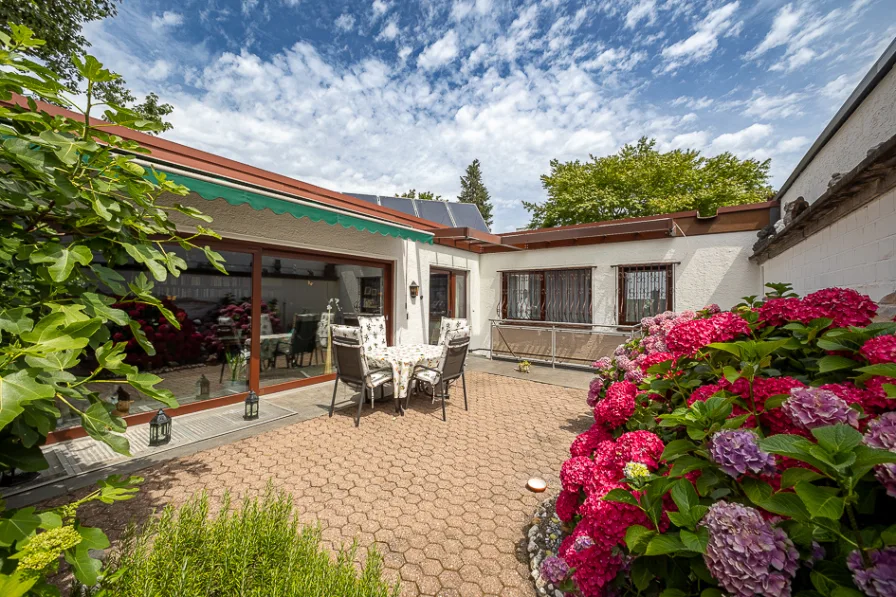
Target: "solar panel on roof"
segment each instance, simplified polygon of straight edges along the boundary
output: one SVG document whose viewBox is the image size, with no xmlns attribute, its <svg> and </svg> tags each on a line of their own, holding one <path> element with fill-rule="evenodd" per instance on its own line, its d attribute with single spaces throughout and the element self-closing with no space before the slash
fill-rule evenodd
<svg viewBox="0 0 896 597">
<path fill-rule="evenodd" d="M 449 209 L 453 216 L 457 227 L 470 227 L 485 232 L 490 232 L 488 227 L 476 205 L 463 203 L 457 203 L 453 202 L 448 204 Z"/>
<path fill-rule="evenodd" d="M 454 227 L 454 224 L 448 212 L 447 202 L 428 200 L 418 200 L 416 203 L 421 217 L 447 227 Z"/>
<path fill-rule="evenodd" d="M 380 202 L 382 206 L 397 210 L 412 216 L 417 216 L 412 200 L 404 198 L 380 196 Z"/>
<path fill-rule="evenodd" d="M 366 201 L 374 204 L 378 204 L 378 199 L 376 195 L 365 194 L 351 193 L 345 193 L 352 197 Z"/>
</svg>

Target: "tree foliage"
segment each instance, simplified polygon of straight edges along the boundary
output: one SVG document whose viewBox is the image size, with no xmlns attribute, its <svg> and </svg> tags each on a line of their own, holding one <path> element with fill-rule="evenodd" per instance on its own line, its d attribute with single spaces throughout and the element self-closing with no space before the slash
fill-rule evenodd
<svg viewBox="0 0 896 597">
<path fill-rule="evenodd" d="M 79 416 L 86 433 L 120 453 L 129 454 L 124 422 L 94 388 L 126 385 L 169 406 L 177 406 L 172 392 L 155 387 L 161 379 L 124 362 L 126 343 L 111 340 L 108 325 L 130 326 L 138 343 L 150 354 L 154 350 L 135 320 L 113 304 L 151 304 L 160 310 L 174 328 L 181 324 L 152 293 L 153 282 L 179 276 L 188 265 L 165 245 L 174 241 L 185 249 L 197 248 L 197 238 L 217 235 L 199 225 L 195 235 L 180 238 L 168 212 L 176 211 L 204 223 L 211 219 L 192 207 L 176 204 L 170 207 L 155 203 L 161 194 L 186 195 L 187 189 L 138 164 L 132 155 L 146 153 L 138 144 L 110 134 L 88 116 L 98 104 L 97 86 L 118 79 L 91 56 L 72 58 L 79 77 L 86 82 L 84 111 L 66 96 L 66 87 L 51 69 L 25 57 L 41 44 L 25 26 L 10 25 L 12 35 L 0 34 L 0 183 L 0 471 L 40 471 L 48 466 L 40 448 L 56 425 L 63 404 Z M 103 549 L 105 538 L 98 529 L 81 532 L 73 511 L 58 514 L 35 513 L 33 509 L 3 510 L 0 502 L 0 595 L 51 594 L 42 579 L 63 552 L 81 581 L 92 585 L 100 563 L 88 556 L 91 549 Z M 123 107 L 109 104 L 103 116 L 110 123 L 144 131 L 158 131 L 160 126 Z M 126 495 L 134 480 L 115 480 L 95 498 L 108 502 Z M 42 113 L 34 97 L 81 113 L 76 119 Z M 144 270 L 128 281 L 113 268 L 129 262 Z M 206 246 L 202 249 L 212 264 L 223 272 L 222 257 Z M 38 548 L 42 554 L 31 568 L 24 567 L 23 555 Z"/>
<path fill-rule="evenodd" d="M 71 92 L 77 90 L 84 84 L 84 78 L 71 57 L 83 54 L 90 44 L 81 31 L 84 24 L 116 16 L 119 0 L 14 0 L 0 2 L 0 31 L 10 32 L 8 22 L 28 26 L 44 44 L 27 49 L 29 53 L 38 58 L 55 73 Z M 156 121 L 162 125 L 159 130 L 145 131 L 153 134 L 173 128 L 164 118 L 174 110 L 170 104 L 160 104 L 158 96 L 153 93 L 149 94 L 142 103 L 136 104 L 136 98 L 127 87 L 125 81 L 120 77 L 111 81 L 97 82 L 95 93 L 109 103 L 123 106 L 130 105 L 132 110 L 142 115 L 145 119 Z"/>
<path fill-rule="evenodd" d="M 447 201 L 441 196 L 429 191 L 422 191 L 418 193 L 415 189 L 410 189 L 409 191 L 395 195 L 398 197 L 413 199 L 426 200 Z"/>
<path fill-rule="evenodd" d="M 468 203 L 476 205 L 484 219 L 487 225 L 491 228 L 493 220 L 492 211 L 492 206 L 489 194 L 482 180 L 482 175 L 479 159 L 475 159 L 466 169 L 465 175 L 460 177 L 461 192 L 457 200 L 462 203 Z"/>
<path fill-rule="evenodd" d="M 769 178 L 770 159 L 760 162 L 753 159 L 742 160 L 728 152 L 712 157 L 705 157 L 695 150 L 657 151 L 655 140 L 641 138 L 635 145 L 627 144 L 616 154 L 603 157 L 592 156 L 589 162 L 551 160 L 551 174 L 541 176 L 542 184 L 548 195 L 548 200 L 541 204 L 524 202 L 524 206 L 531 214 L 530 228 L 540 228 L 692 210 L 696 210 L 703 215 L 713 215 L 719 206 L 753 203 L 767 200 L 772 194 Z"/>
</svg>

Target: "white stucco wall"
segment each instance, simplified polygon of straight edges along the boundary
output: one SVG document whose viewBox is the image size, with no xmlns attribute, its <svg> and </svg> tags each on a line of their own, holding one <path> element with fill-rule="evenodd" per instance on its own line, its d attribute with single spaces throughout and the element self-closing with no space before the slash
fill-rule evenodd
<svg viewBox="0 0 896 597">
<path fill-rule="evenodd" d="M 896 189 L 893 189 L 872 202 L 763 264 L 762 268 L 763 282 L 791 282 L 798 293 L 802 295 L 824 288 L 835 286 L 852 288 L 877 300 L 896 290 Z"/>
<path fill-rule="evenodd" d="M 615 266 L 659 262 L 680 262 L 675 267 L 674 309 L 700 309 L 710 303 L 718 303 L 724 310 L 738 303 L 743 296 L 755 294 L 759 285 L 759 268 L 748 260 L 751 245 L 755 242 L 755 232 L 743 232 L 557 248 L 481 255 L 480 261 L 481 321 L 487 329 L 488 319 L 497 317 L 501 296 L 501 271 L 536 269 L 585 267 L 592 268 L 592 282 L 593 324 L 616 325 L 617 280 Z M 488 333 L 486 328 L 479 333 Z"/>
<path fill-rule="evenodd" d="M 896 69 L 892 69 L 880 82 L 838 131 L 819 152 L 782 197 L 782 214 L 784 213 L 783 206 L 801 196 L 811 203 L 827 190 L 832 175 L 836 173 L 844 174 L 860 163 L 866 156 L 868 150 L 896 135 Z"/>
</svg>

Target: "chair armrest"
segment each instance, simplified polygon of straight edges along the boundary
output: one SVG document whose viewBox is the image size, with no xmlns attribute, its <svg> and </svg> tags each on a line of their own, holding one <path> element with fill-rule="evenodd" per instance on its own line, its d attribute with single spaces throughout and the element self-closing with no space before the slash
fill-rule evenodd
<svg viewBox="0 0 896 597">
<path fill-rule="evenodd" d="M 373 369 L 368 371 L 368 376 L 369 376 L 375 373 L 382 372 L 387 372 L 391 374 L 393 373 L 393 371 L 391 367 L 382 367 L 384 368 Z"/>
<path fill-rule="evenodd" d="M 442 373 L 441 370 L 421 365 L 417 365 L 414 369 L 412 373 L 412 374 L 416 372 L 418 370 L 424 370 L 431 371 L 441 376 Z"/>
</svg>

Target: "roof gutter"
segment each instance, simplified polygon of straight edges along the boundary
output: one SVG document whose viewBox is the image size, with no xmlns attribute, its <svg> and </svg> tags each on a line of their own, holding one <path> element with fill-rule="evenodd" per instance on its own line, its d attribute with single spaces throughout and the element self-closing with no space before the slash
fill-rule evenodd
<svg viewBox="0 0 896 597">
<path fill-rule="evenodd" d="M 894 39 L 859 84 L 803 157 L 789 177 L 775 195 L 775 199 L 781 199 L 806 168 L 839 130 L 867 97 L 896 64 L 896 39 Z"/>
<path fill-rule="evenodd" d="M 239 190 L 249 191 L 276 199 L 286 201 L 313 208 L 338 214 L 346 214 L 352 217 L 380 224 L 386 224 L 393 227 L 428 235 L 433 236 L 432 232 L 401 225 L 385 219 L 377 219 L 345 210 L 336 209 L 307 199 L 302 197 L 280 192 L 275 193 L 261 187 L 241 182 L 235 182 L 229 179 L 212 176 L 172 166 L 166 163 L 137 158 L 133 161 L 143 166 L 216 184 Z"/>
</svg>

